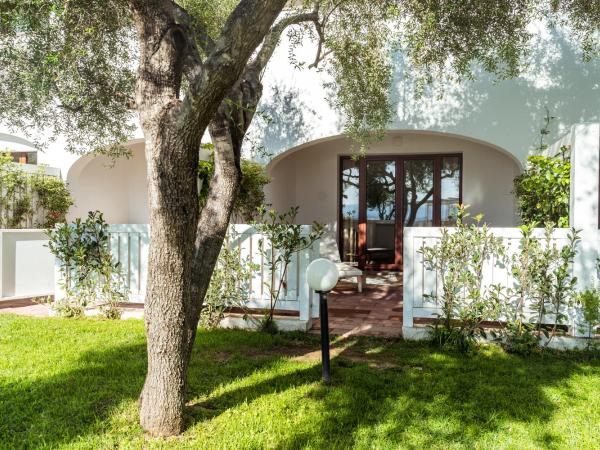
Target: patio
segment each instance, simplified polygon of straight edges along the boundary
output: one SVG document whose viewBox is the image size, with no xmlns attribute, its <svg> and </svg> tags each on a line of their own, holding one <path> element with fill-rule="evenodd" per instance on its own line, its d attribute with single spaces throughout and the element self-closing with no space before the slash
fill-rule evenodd
<svg viewBox="0 0 600 450">
<path fill-rule="evenodd" d="M 398 272 L 367 272 L 367 282 L 362 293 L 357 292 L 355 283 L 343 280 L 339 282 L 335 289 L 328 297 L 330 333 L 334 335 L 355 336 L 401 337 L 402 332 L 402 274 Z M 320 330 L 319 321 L 314 320 L 312 330 Z"/>
<path fill-rule="evenodd" d="M 396 338 L 402 336 L 402 274 L 398 272 L 368 272 L 366 285 L 362 293 L 357 292 L 355 283 L 344 280 L 340 281 L 328 298 L 330 326 L 330 334 L 347 337 L 352 336 L 370 336 Z M 0 301 L 0 313 L 11 313 L 24 316 L 43 317 L 48 317 L 49 313 L 48 307 L 34 301 L 30 297 L 8 301 Z M 140 309 L 144 304 L 131 302 L 123 305 L 127 310 Z M 320 328 L 318 319 L 314 319 L 311 331 L 317 332 Z M 286 311 L 278 311 L 280 315 Z"/>
</svg>

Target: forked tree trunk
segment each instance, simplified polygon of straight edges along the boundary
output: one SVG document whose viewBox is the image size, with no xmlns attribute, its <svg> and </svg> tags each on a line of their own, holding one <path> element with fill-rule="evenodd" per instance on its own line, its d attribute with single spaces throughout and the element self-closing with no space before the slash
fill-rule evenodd
<svg viewBox="0 0 600 450">
<path fill-rule="evenodd" d="M 130 0 L 140 45 L 140 62 L 137 80 L 135 101 L 146 143 L 150 221 L 150 244 L 145 311 L 147 338 L 148 372 L 140 399 L 140 422 L 145 431 L 154 436 L 169 436 L 181 433 L 184 428 L 184 410 L 187 371 L 203 299 L 223 242 L 239 183 L 239 164 L 241 141 L 253 114 L 241 108 L 235 118 L 230 115 L 232 107 L 224 100 L 229 90 L 229 98 L 239 95 L 243 98 L 261 91 L 256 88 L 246 89 L 239 79 L 249 58 L 268 31 L 285 4 L 285 0 L 242 0 L 226 23 L 215 48 L 201 64 L 189 16 L 174 2 L 163 0 Z M 215 173 L 211 183 L 208 199 L 200 218 L 197 187 L 198 155 L 201 137 L 209 123 L 215 149 Z M 187 97 L 180 99 L 179 92 L 184 72 L 189 83 Z M 274 39 L 268 47 L 270 56 L 275 45 Z M 255 106 L 256 102 L 240 103 Z"/>
</svg>

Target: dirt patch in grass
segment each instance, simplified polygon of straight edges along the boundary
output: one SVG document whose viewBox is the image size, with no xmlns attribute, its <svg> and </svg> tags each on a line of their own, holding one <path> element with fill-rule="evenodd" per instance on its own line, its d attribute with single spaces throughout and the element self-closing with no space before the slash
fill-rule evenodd
<svg viewBox="0 0 600 450">
<path fill-rule="evenodd" d="M 370 354 L 370 348 L 354 348 L 350 346 L 340 345 L 330 347 L 330 357 L 333 361 L 337 361 L 342 365 L 348 365 L 348 363 L 361 364 L 366 364 L 370 367 L 381 370 L 393 370 L 408 369 L 423 370 L 422 366 L 411 366 L 404 364 L 399 364 L 395 355 L 384 351 L 376 354 Z M 318 363 L 321 359 L 321 349 L 313 346 L 300 346 L 296 347 L 281 347 L 265 350 L 256 350 L 243 353 L 246 357 L 260 359 L 278 356 L 286 357 L 298 362 Z"/>
</svg>

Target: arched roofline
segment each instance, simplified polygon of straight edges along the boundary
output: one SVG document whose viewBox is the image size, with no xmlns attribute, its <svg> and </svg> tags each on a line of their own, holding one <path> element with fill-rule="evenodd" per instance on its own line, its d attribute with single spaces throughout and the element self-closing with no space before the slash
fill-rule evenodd
<svg viewBox="0 0 600 450">
<path fill-rule="evenodd" d="M 67 173 L 66 181 L 69 182 L 80 175 L 83 170 L 96 158 L 101 155 L 93 153 L 83 155 L 76 160 L 70 167 Z M 137 138 L 129 140 L 122 145 L 125 147 L 132 147 L 138 144 L 145 144 L 145 138 Z"/>
<path fill-rule="evenodd" d="M 35 144 L 24 138 L 14 135 L 6 133 L 0 133 L 0 149 L 5 150 L 3 144 L 13 145 L 13 147 L 8 149 L 10 150 L 32 152 L 37 152 L 38 150 L 35 146 Z"/>
<path fill-rule="evenodd" d="M 523 170 L 523 163 L 513 153 L 497 145 L 480 139 L 458 134 L 431 130 L 398 129 L 386 130 L 385 137 L 393 137 L 397 135 L 405 135 L 410 134 L 427 136 L 446 137 L 461 140 L 478 144 L 499 152 L 510 158 L 520 170 Z M 267 170 L 272 170 L 284 159 L 300 151 L 318 144 L 339 140 L 350 140 L 345 134 L 337 134 L 309 141 L 290 148 L 279 154 L 269 161 L 266 166 Z"/>
</svg>

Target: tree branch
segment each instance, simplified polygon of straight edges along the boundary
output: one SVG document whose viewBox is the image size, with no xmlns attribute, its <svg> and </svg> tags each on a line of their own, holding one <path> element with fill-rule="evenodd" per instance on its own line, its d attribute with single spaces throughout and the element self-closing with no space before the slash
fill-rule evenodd
<svg viewBox="0 0 600 450">
<path fill-rule="evenodd" d="M 201 129 L 205 129 L 225 95 L 240 77 L 250 57 L 269 30 L 278 15 L 285 5 L 286 0 L 241 0 L 226 22 L 220 36 L 215 43 L 214 48 L 204 62 L 203 69 L 190 79 L 189 95 L 185 97 L 182 107 L 182 112 L 186 119 L 190 119 L 190 125 Z"/>
<path fill-rule="evenodd" d="M 319 27 L 318 22 L 318 10 L 316 9 L 309 13 L 303 13 L 290 16 L 280 20 L 275 26 L 273 26 L 265 38 L 262 46 L 254 60 L 250 64 L 246 72 L 252 72 L 259 74 L 263 72 L 273 53 L 280 39 L 283 32 L 287 27 L 305 22 L 313 22 L 317 28 Z"/>
<path fill-rule="evenodd" d="M 197 39 L 201 48 L 205 54 L 209 54 L 215 47 L 215 43 L 208 33 L 205 27 L 203 27 L 193 21 L 188 12 L 174 1 L 173 6 L 176 18 L 178 19 L 180 23 L 186 23 Z"/>
</svg>

